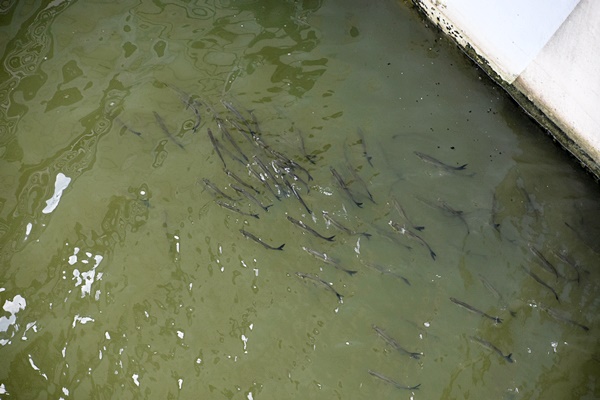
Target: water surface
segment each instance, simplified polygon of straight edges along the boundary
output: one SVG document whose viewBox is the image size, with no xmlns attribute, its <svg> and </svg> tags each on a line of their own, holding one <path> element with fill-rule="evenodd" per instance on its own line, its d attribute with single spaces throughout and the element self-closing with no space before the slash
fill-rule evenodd
<svg viewBox="0 0 600 400">
<path fill-rule="evenodd" d="M 0 396 L 10 398 L 183 398 L 271 399 L 292 398 L 409 398 L 593 399 L 600 397 L 598 329 L 600 203 L 597 184 L 497 87 L 404 2 L 312 1 L 118 2 L 8 2 L 1 21 L 0 148 L 1 161 L 0 244 Z M 230 186 L 241 185 L 223 171 L 227 169 L 259 191 L 256 203 Z M 324 240 L 292 224 L 287 217 L 300 220 L 333 241 Z M 282 251 L 270 250 L 239 232 L 249 232 Z M 298 191 L 312 215 L 285 185 L 284 178 Z M 206 178 L 234 201 L 227 200 L 204 184 Z M 352 232 L 327 224 L 323 211 Z M 223 162 L 209 140 L 209 128 L 219 144 Z M 241 152 L 224 136 L 218 122 L 227 128 Z M 221 200 L 257 218 L 221 207 Z M 275 181 L 263 171 L 253 155 L 266 164 Z M 327 254 L 326 263 L 305 250 Z M 333 177 L 332 168 L 341 175 L 344 187 Z M 249 168 L 268 181 L 273 193 Z M 462 302 L 492 318 L 460 306 Z"/>
</svg>

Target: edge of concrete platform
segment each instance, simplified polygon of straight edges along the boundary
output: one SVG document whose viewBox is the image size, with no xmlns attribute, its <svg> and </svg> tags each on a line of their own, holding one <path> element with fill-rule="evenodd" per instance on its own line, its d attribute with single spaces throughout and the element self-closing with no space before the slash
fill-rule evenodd
<svg viewBox="0 0 600 400">
<path fill-rule="evenodd" d="M 438 7 L 444 7 L 443 2 L 434 0 L 411 0 L 417 11 L 448 37 L 477 65 L 494 81 L 503 88 L 522 109 L 545 130 L 548 135 L 578 160 L 582 167 L 593 175 L 596 181 L 600 181 L 600 148 L 596 147 L 592 141 L 586 139 L 586 132 L 579 132 L 574 123 L 565 120 L 547 100 L 548 94 L 544 93 L 536 93 L 536 87 L 521 79 L 519 75 L 525 70 L 525 66 L 514 68 L 509 65 L 503 64 L 502 56 L 497 56 L 493 54 L 482 54 L 486 51 L 476 47 L 475 40 L 468 37 L 461 28 L 457 26 L 444 15 Z M 550 94 L 556 97 L 556 92 Z M 555 99 L 559 102 L 563 99 Z M 537 56 L 537 52 L 532 56 Z M 600 135 L 599 131 L 596 135 Z"/>
</svg>

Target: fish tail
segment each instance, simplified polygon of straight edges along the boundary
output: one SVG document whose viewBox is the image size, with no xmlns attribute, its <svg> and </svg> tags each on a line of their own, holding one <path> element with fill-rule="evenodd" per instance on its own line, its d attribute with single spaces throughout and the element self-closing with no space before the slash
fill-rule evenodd
<svg viewBox="0 0 600 400">
<path fill-rule="evenodd" d="M 422 231 L 426 228 L 423 226 L 413 226 L 413 228 L 419 231 Z"/>
<path fill-rule="evenodd" d="M 430 251 L 430 254 L 433 260 L 437 259 L 436 258 L 436 253 L 432 251 Z"/>
<path fill-rule="evenodd" d="M 458 167 L 456 167 L 456 170 L 463 170 L 467 168 L 465 167 L 469 164 L 464 164 Z"/>
<path fill-rule="evenodd" d="M 278 247 L 274 249 L 276 250 L 283 250 L 283 248 L 285 245 L 285 243 L 281 245 Z"/>
<path fill-rule="evenodd" d="M 251 214 L 249 215 L 255 218 L 258 219 L 260 218 L 258 214 Z"/>
<path fill-rule="evenodd" d="M 351 276 L 352 276 L 358 272 L 359 271 L 351 270 L 345 270 L 345 272 L 346 272 Z"/>
<path fill-rule="evenodd" d="M 332 236 L 324 238 L 326 239 L 325 240 L 332 242 L 333 240 L 334 242 L 335 235 Z"/>
</svg>

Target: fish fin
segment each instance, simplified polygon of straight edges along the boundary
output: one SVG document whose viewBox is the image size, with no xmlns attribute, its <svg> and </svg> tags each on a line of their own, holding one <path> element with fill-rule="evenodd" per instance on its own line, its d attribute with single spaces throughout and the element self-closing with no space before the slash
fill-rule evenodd
<svg viewBox="0 0 600 400">
<path fill-rule="evenodd" d="M 364 203 L 360 202 L 354 201 L 356 205 L 360 208 L 362 208 L 363 204 Z"/>
<path fill-rule="evenodd" d="M 335 235 L 332 236 L 324 238 L 326 239 L 325 240 L 332 242 L 330 241 L 334 241 Z"/>
<path fill-rule="evenodd" d="M 260 218 L 258 214 L 250 214 L 251 216 L 257 219 L 259 219 Z"/>
<path fill-rule="evenodd" d="M 352 276 L 358 272 L 359 271 L 349 270 L 344 270 L 351 276 Z"/>
<path fill-rule="evenodd" d="M 273 206 L 273 204 L 269 205 L 268 205 L 264 207 L 265 211 L 268 211 L 269 208 Z"/>
<path fill-rule="evenodd" d="M 368 239 L 373 235 L 367 232 L 362 232 L 361 235 L 366 237 Z"/>
<path fill-rule="evenodd" d="M 413 226 L 413 228 L 419 231 L 422 231 L 426 228 L 423 226 Z"/>
<path fill-rule="evenodd" d="M 460 166 L 455 168 L 458 170 L 463 170 L 467 168 L 465 167 L 469 164 L 464 164 Z"/>
<path fill-rule="evenodd" d="M 285 243 L 276 248 L 276 250 L 283 250 L 283 248 L 285 245 Z"/>
<path fill-rule="evenodd" d="M 433 260 L 436 260 L 436 253 L 432 251 L 430 251 L 430 254 Z"/>
</svg>

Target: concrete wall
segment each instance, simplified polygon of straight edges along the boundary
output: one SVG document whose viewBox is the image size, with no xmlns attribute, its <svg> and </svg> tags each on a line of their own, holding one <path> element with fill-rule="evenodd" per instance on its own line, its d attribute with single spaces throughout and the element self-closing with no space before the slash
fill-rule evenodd
<svg viewBox="0 0 600 400">
<path fill-rule="evenodd" d="M 495 79 L 568 150 L 600 179 L 600 0 L 526 0 L 412 0 L 428 18 L 451 37 L 483 68 Z"/>
</svg>

